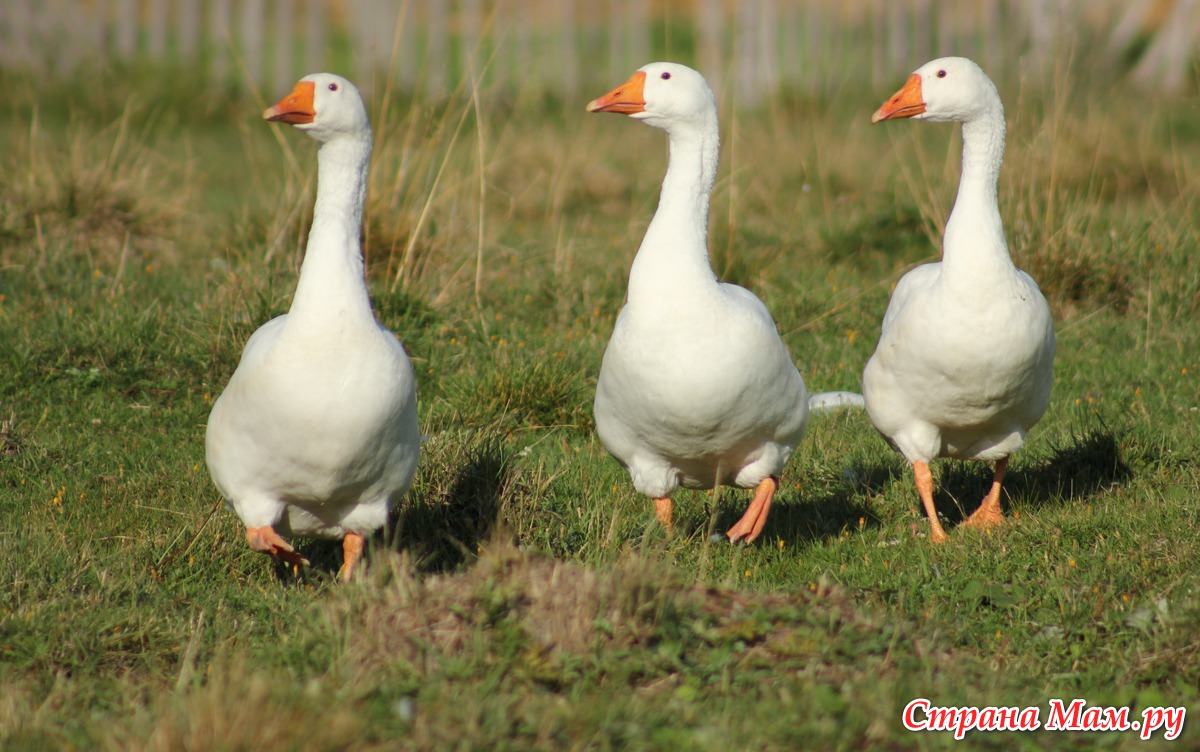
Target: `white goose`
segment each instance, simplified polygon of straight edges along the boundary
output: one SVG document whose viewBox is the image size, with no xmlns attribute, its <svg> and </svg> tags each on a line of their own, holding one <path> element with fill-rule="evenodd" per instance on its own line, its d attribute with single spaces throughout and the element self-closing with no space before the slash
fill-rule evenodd
<svg viewBox="0 0 1200 752">
<path fill-rule="evenodd" d="M 215 485 L 246 526 L 249 547 L 297 564 L 308 564 L 281 535 L 345 539 L 341 578 L 348 581 L 362 553 L 364 537 L 385 524 L 391 506 L 411 485 L 419 453 L 415 380 L 406 352 L 395 336 L 376 321 L 369 299 L 359 238 L 372 140 L 367 113 L 357 89 L 342 77 L 324 73 L 304 77 L 289 95 L 263 113 L 266 120 L 289 123 L 318 141 L 318 186 L 313 221 L 295 295 L 288 313 L 266 323 L 248 339 L 239 365 L 211 411 L 206 434 L 207 463 Z"/>
<path fill-rule="evenodd" d="M 984 527 L 1001 522 L 1000 490 L 1008 457 L 1023 445 L 1026 432 L 1042 417 L 1049 403 L 1055 347 L 1053 323 L 1047 302 L 1032 278 L 1014 266 L 1007 248 L 997 202 L 997 184 L 1004 151 L 1005 127 L 1002 103 L 992 82 L 973 61 L 950 56 L 929 62 L 911 75 L 905 85 L 873 114 L 872 123 L 898 117 L 962 123 L 963 157 L 958 196 L 945 228 L 942 261 L 918 266 L 900 278 L 884 317 L 879 343 L 863 374 L 863 393 L 872 423 L 913 465 L 916 485 L 937 542 L 946 539 L 933 503 L 933 482 L 928 463 L 936 457 L 995 461 L 994 481 L 982 504 L 962 525 Z"/>
<path fill-rule="evenodd" d="M 668 132 L 670 155 L 659 204 L 630 270 L 627 298 L 604 354 L 594 406 L 598 435 L 609 452 L 630 472 L 635 489 L 654 499 L 656 518 L 670 530 L 673 493 L 679 486 L 709 489 L 720 483 L 758 489 L 744 516 L 726 533 L 731 541 L 752 542 L 763 530 L 781 470 L 804 434 L 808 411 L 808 394 L 764 304 L 746 289 L 717 281 L 707 251 L 708 207 L 718 163 L 718 121 L 714 97 L 700 73 L 679 64 L 655 63 L 640 68 L 626 83 L 587 105 L 588 111 L 625 114 Z"/>
</svg>

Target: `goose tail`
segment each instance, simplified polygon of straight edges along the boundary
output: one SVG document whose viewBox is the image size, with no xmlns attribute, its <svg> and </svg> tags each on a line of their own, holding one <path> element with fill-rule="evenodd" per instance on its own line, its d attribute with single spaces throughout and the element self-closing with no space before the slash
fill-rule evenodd
<svg viewBox="0 0 1200 752">
<path fill-rule="evenodd" d="M 809 397 L 809 412 L 829 412 L 843 407 L 861 409 L 866 407 L 862 394 L 846 391 L 833 391 L 813 394 Z"/>
</svg>

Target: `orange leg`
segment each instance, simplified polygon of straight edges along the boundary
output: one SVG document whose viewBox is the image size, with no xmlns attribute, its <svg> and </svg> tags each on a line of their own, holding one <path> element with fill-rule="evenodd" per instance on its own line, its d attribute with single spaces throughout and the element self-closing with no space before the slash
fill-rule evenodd
<svg viewBox="0 0 1200 752">
<path fill-rule="evenodd" d="M 673 508 L 672 500 L 668 497 L 653 498 L 655 513 L 655 517 L 660 524 L 669 534 L 673 533 L 673 518 L 672 514 Z"/>
<path fill-rule="evenodd" d="M 779 485 L 779 479 L 774 476 L 769 476 L 758 485 L 754 497 L 743 516 L 727 533 L 730 543 L 736 543 L 742 541 L 748 544 L 753 542 L 761 533 L 768 516 L 773 497 Z"/>
<path fill-rule="evenodd" d="M 933 499 L 933 481 L 931 472 L 927 463 L 916 460 L 913 464 L 915 482 L 924 507 L 931 524 L 931 538 L 934 543 L 939 543 L 948 539 L 938 519 Z"/>
<path fill-rule="evenodd" d="M 350 582 L 357 563 L 361 560 L 365 541 L 364 535 L 350 532 L 343 539 L 344 561 L 339 573 L 339 578 L 344 582 Z"/>
<path fill-rule="evenodd" d="M 1001 486 L 1007 463 L 1007 458 L 1002 458 L 996 462 L 993 483 L 988 493 L 983 500 L 980 507 L 961 525 L 965 527 L 972 527 L 985 528 L 1000 523 L 1004 519 L 1000 504 L 1000 498 Z"/>
<path fill-rule="evenodd" d="M 265 553 L 294 565 L 303 566 L 308 566 L 309 562 L 305 557 L 295 552 L 294 548 L 277 534 L 271 525 L 267 525 L 257 528 L 247 529 L 246 536 L 249 547 L 254 550 Z"/>
</svg>

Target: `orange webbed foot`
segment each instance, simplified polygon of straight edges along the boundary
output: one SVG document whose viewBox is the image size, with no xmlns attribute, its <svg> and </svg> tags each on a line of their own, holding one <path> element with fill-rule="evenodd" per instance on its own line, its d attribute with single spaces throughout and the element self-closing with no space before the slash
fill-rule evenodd
<svg viewBox="0 0 1200 752">
<path fill-rule="evenodd" d="M 961 524 L 962 527 L 973 528 L 986 528 L 1003 522 L 1004 518 L 1000 503 L 1001 486 L 1007 462 L 1007 458 L 997 461 L 992 486 L 977 510 Z"/>
<path fill-rule="evenodd" d="M 742 541 L 748 544 L 754 542 L 761 533 L 765 525 L 773 498 L 779 484 L 778 478 L 770 475 L 757 486 L 755 495 L 742 518 L 726 533 L 731 543 Z"/>
<path fill-rule="evenodd" d="M 247 543 L 251 549 L 271 556 L 297 566 L 309 566 L 309 561 L 303 556 L 296 552 L 292 546 L 278 535 L 271 525 L 254 528 L 248 528 L 246 532 Z"/>
<path fill-rule="evenodd" d="M 962 528 L 977 528 L 981 529 L 990 527 L 1004 522 L 1004 517 L 998 506 L 990 507 L 985 500 L 985 504 L 981 506 L 964 521 L 960 524 Z"/>
</svg>

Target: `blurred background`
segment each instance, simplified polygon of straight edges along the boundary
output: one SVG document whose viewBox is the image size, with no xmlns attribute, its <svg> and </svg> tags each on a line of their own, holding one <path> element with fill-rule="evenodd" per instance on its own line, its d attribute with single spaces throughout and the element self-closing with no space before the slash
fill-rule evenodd
<svg viewBox="0 0 1200 752">
<path fill-rule="evenodd" d="M 424 96 L 448 95 L 459 86 L 579 99 L 624 79 L 631 70 L 654 59 L 670 59 L 699 67 L 728 104 L 753 107 L 778 92 L 827 97 L 847 87 L 889 88 L 905 72 L 934 57 L 955 53 L 975 58 L 1002 86 L 1016 77 L 1035 81 L 1065 61 L 1109 82 L 1121 79 L 1154 94 L 1176 95 L 1194 88 L 1193 61 L 1200 30 L 1200 4 L 1195 0 L 602 0 L 104 0 L 6 0 L 0 4 L 0 69 L 47 79 L 60 78 L 86 70 L 122 70 L 147 65 L 236 94 L 248 87 L 276 97 L 304 73 L 326 68 L 343 73 L 370 87 L 386 86 Z"/>
</svg>

